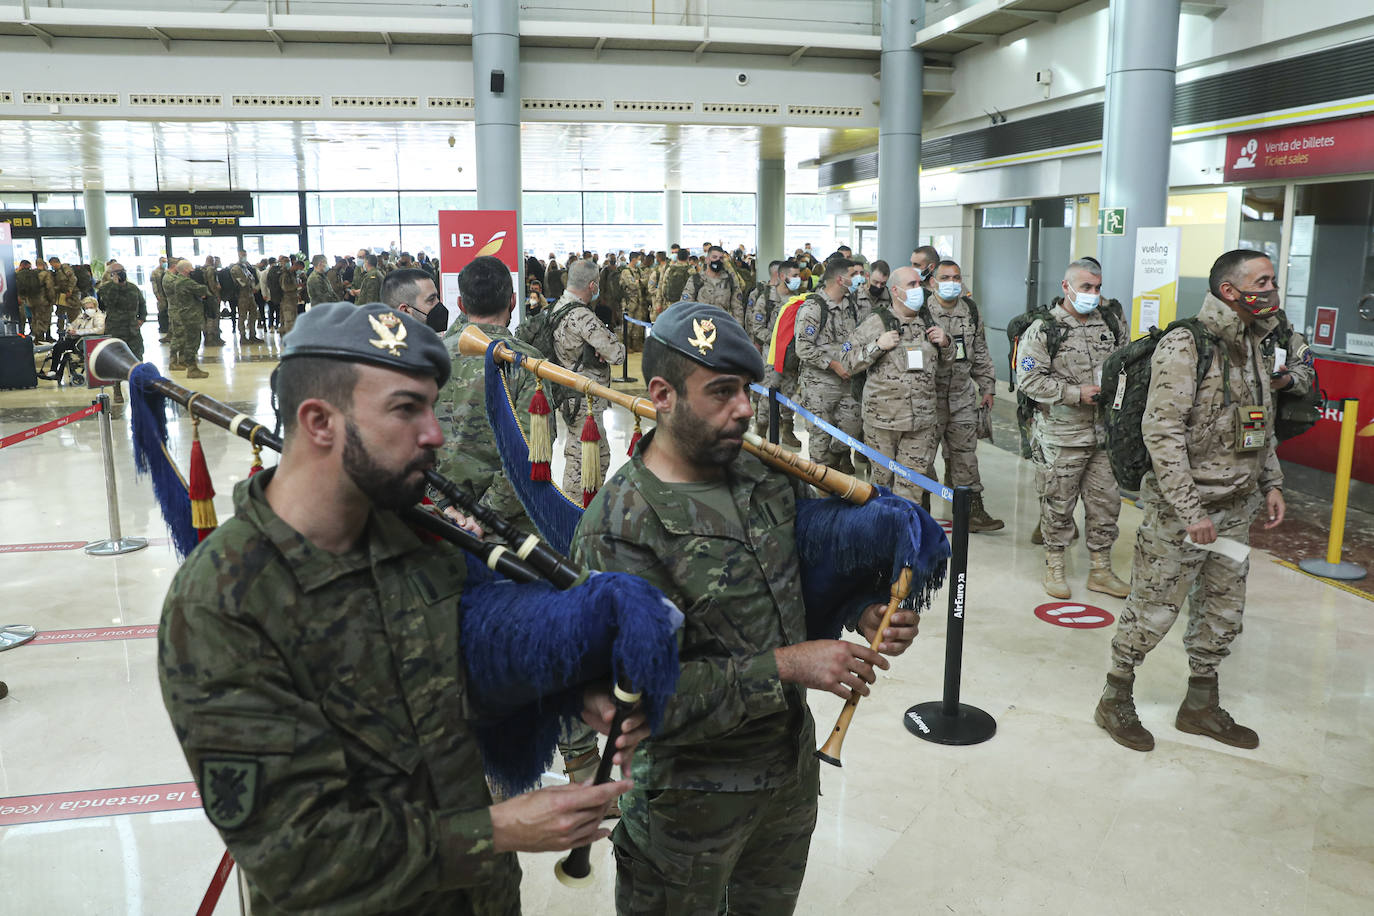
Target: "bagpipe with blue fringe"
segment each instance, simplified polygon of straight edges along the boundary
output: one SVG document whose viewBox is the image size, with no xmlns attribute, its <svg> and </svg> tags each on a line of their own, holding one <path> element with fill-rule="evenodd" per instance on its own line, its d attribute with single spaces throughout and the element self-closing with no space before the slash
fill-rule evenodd
<svg viewBox="0 0 1374 916">
<path fill-rule="evenodd" d="M 657 728 L 678 676 L 677 633 L 683 623 L 682 613 L 659 591 L 634 575 L 584 572 L 535 536 L 504 529 L 505 544 L 492 544 L 457 526 L 431 508 L 416 506 L 397 513 L 424 537 L 449 541 L 465 551 L 468 575 L 456 611 L 460 616 L 461 650 L 479 719 L 475 727 L 489 781 L 511 795 L 534 785 L 552 762 L 561 722 L 580 713 L 585 685 L 615 683 L 617 711 L 607 755 L 611 757 L 620 722 L 636 702 L 641 704 L 652 730 Z M 128 380 L 136 468 L 153 479 L 154 491 L 178 553 L 184 558 L 198 543 L 189 488 L 174 465 L 167 444 L 167 399 L 183 405 L 195 421 L 203 418 L 249 441 L 256 456 L 261 447 L 282 451 L 282 440 L 261 424 L 221 402 L 165 379 L 151 363 L 139 363 L 125 343 L 113 338 L 98 344 L 90 357 L 91 369 L 101 379 Z M 488 525 L 505 524 L 464 497 L 459 504 Z M 440 476 L 429 471 L 429 483 L 447 492 L 457 488 Z"/>
<path fill-rule="evenodd" d="M 924 611 L 944 582 L 951 549 L 945 532 L 927 512 L 913 502 L 748 434 L 743 447 L 763 462 L 832 495 L 825 498 L 798 499 L 795 531 L 809 639 L 837 638 L 845 626 L 855 629 L 862 611 L 871 604 L 887 603 L 887 610 L 870 645 L 875 651 L 898 606 Z M 632 455 L 639 439 L 639 420 L 657 418 L 651 401 L 603 385 L 549 360 L 527 357 L 470 325 L 459 334 L 458 349 L 465 356 L 485 355 L 486 407 L 506 475 L 538 531 L 558 550 L 567 552 L 583 510 L 576 501 L 556 486 L 540 463 L 549 457 L 534 452 L 517 419 L 505 376 L 506 365 L 532 372 L 544 381 L 622 406 L 635 416 L 636 432 L 629 449 Z M 856 699 L 849 701 L 834 732 L 820 756 L 838 766 L 838 750 Z M 530 416 L 531 429 L 544 420 L 535 409 Z"/>
</svg>

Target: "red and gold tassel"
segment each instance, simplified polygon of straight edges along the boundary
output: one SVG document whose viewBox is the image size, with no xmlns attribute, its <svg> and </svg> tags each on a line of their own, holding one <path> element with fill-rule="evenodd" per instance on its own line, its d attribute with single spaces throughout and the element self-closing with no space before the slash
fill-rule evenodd
<svg viewBox="0 0 1374 916">
<path fill-rule="evenodd" d="M 634 427 L 627 454 L 628 456 L 633 457 L 637 445 L 643 437 L 640 418 L 637 413 L 634 417 Z"/>
<path fill-rule="evenodd" d="M 250 443 L 252 448 L 253 456 L 252 464 L 248 476 L 250 477 L 260 472 L 264 469 L 263 463 L 261 457 L 261 447 L 256 442 L 256 434 L 261 427 L 255 427 L 250 436 Z"/>
<path fill-rule="evenodd" d="M 592 408 L 592 398 L 588 398 L 588 409 L 581 433 L 581 477 L 583 485 L 583 508 L 589 506 L 598 489 L 601 476 L 600 443 L 601 437 Z"/>
<path fill-rule="evenodd" d="M 543 389 L 542 381 L 538 381 L 529 405 L 529 457 L 531 465 L 531 481 L 550 481 L 553 445 L 550 424 L 551 407 Z"/>
<path fill-rule="evenodd" d="M 192 415 L 193 433 L 189 471 L 188 490 L 191 506 L 192 525 L 197 530 L 198 541 L 202 541 L 219 525 L 213 503 L 214 492 L 198 431 L 200 420 Z"/>
</svg>

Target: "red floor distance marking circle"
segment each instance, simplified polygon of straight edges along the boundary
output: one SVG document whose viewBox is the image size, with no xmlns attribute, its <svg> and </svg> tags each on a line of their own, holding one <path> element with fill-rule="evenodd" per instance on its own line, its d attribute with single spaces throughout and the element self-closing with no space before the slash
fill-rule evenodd
<svg viewBox="0 0 1374 916">
<path fill-rule="evenodd" d="M 1074 602 L 1053 602 L 1036 607 L 1033 612 L 1037 618 L 1060 627 L 1080 629 L 1098 628 L 1108 626 L 1115 622 L 1114 616 L 1109 612 L 1097 607 Z"/>
</svg>

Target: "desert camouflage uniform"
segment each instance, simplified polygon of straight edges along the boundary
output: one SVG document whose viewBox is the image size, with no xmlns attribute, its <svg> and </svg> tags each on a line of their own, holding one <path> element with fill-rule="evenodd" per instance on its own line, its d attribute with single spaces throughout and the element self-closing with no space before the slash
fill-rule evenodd
<svg viewBox="0 0 1374 916">
<path fill-rule="evenodd" d="M 884 455 L 921 474 L 930 476 L 937 443 L 935 380 L 938 369 L 953 359 L 953 346 L 938 347 L 927 338 L 929 312 L 925 309 L 906 319 L 892 312 L 899 325 L 900 341 L 890 352 L 878 348 L 877 341 L 888 329 L 879 313 L 864 319 L 850 339 L 851 347 L 839 360 L 850 374 L 868 371 L 861 404 L 864 442 Z M 926 491 L 898 477 L 890 470 L 876 463 L 872 465 L 872 483 L 892 488 L 896 494 L 919 502 Z M 921 368 L 910 368 L 917 361 Z"/>
<path fill-rule="evenodd" d="M 938 426 L 937 441 L 942 445 L 948 472 L 943 482 L 950 486 L 968 485 L 975 494 L 983 492 L 976 454 L 977 409 L 982 397 L 993 393 L 995 388 L 995 372 L 986 341 L 985 328 L 981 318 L 975 328 L 969 299 L 965 297 L 947 309 L 933 294 L 929 298 L 930 308 L 936 319 L 953 340 L 954 359 L 937 373 L 937 406 Z"/>
<path fill-rule="evenodd" d="M 1036 320 L 1024 331 L 1018 351 L 1017 386 L 1040 405 L 1032 427 L 1041 458 L 1036 477 L 1043 475 L 1040 528 L 1046 548 L 1067 549 L 1074 534 L 1073 512 L 1080 496 L 1085 506 L 1085 545 L 1092 552 L 1110 549 L 1117 537 L 1121 498 L 1105 448 L 1105 430 L 1098 406 L 1080 401 L 1080 386 L 1101 385 L 1101 366 L 1108 356 L 1127 341 L 1124 325 L 1118 339 L 1100 313 L 1093 311 L 1082 321 L 1062 304 L 1051 310 L 1061 339 L 1051 360 L 1044 320 Z"/>
<path fill-rule="evenodd" d="M 176 574 L 165 602 L 159 634 L 159 671 L 164 701 L 211 820 L 247 877 L 254 916 L 303 911 L 506 915 L 520 912 L 517 856 L 495 852 L 483 766 L 469 723 L 475 719 L 461 660 L 458 603 L 467 573 L 461 551 L 447 543 L 422 540 L 390 512 L 372 511 L 359 547 L 341 556 L 318 549 L 273 512 L 264 497 L 275 468 L 241 482 L 234 488 L 234 515 L 199 545 Z"/>
<path fill-rule="evenodd" d="M 281 292 L 280 315 L 280 333 L 284 335 L 292 329 L 296 320 L 299 309 L 300 299 L 300 286 L 297 272 L 289 268 L 281 270 L 279 281 Z"/>
<path fill-rule="evenodd" d="M 683 301 L 694 301 L 717 305 L 727 312 L 743 327 L 746 321 L 743 291 L 734 274 L 723 269 L 719 276 L 709 276 L 710 272 L 705 270 L 689 278 L 683 289 Z"/>
<path fill-rule="evenodd" d="M 174 271 L 170 271 L 163 277 L 163 285 L 169 301 L 169 312 L 172 328 L 170 346 L 170 365 L 188 369 L 195 367 L 204 324 L 202 297 L 209 295 L 206 286 Z"/>
<path fill-rule="evenodd" d="M 1208 293 L 1197 319 L 1217 338 L 1210 366 L 1200 385 L 1196 384 L 1197 348 L 1191 332 L 1181 328 L 1166 335 L 1156 347 L 1142 431 L 1153 465 L 1141 484 L 1146 513 L 1136 540 L 1131 588 L 1112 643 L 1113 670 L 1122 675 L 1131 672 L 1169 631 L 1187 597 L 1191 614 L 1184 642 L 1193 676 L 1212 676 L 1241 630 L 1248 562 L 1237 563 L 1214 552 L 1183 544 L 1187 526 L 1211 517 L 1219 535 L 1248 543 L 1250 527 L 1267 491 L 1283 487 L 1272 431 L 1273 397 L 1269 390 L 1269 368 L 1273 350 L 1260 344 L 1278 323 L 1274 317 L 1257 318 L 1249 331 L 1231 308 Z M 1234 411 L 1245 404 L 1268 407 L 1272 426 L 1266 446 L 1254 451 L 1236 451 Z"/>
<path fill-rule="evenodd" d="M 814 728 L 802 687 L 780 681 L 773 650 L 807 639 L 794 529 L 800 484 L 742 452 L 711 493 L 663 483 L 643 465 L 643 455 L 654 439 L 652 431 L 589 506 L 574 537 L 573 558 L 592 569 L 633 572 L 663 590 L 685 613 L 679 682 L 657 734 L 637 748 L 632 767 L 634 788 L 621 799 L 622 818 L 613 835 L 617 865 L 616 911 L 624 916 L 652 913 L 716 914 L 728 895 L 729 912 L 787 914 L 795 908 L 817 814 L 818 780 Z"/>
<path fill-rule="evenodd" d="M 829 300 L 823 289 L 818 289 L 801 305 L 796 320 L 795 349 L 801 365 L 800 380 L 800 405 L 856 439 L 863 434 L 858 403 L 852 395 L 850 380 L 838 377 L 828 364 L 839 361 L 851 348 L 849 341 L 858 324 L 857 315 L 851 300 L 845 295 L 837 302 Z M 831 466 L 850 464 L 850 447 L 814 427 L 810 432 L 808 453 L 811 460 Z M 821 320 L 822 310 L 829 310 L 823 326 Z"/>
<path fill-rule="evenodd" d="M 893 306 L 892 296 L 890 287 L 885 285 L 880 296 L 875 299 L 871 292 L 869 284 L 865 283 L 858 291 L 854 299 L 860 323 L 866 320 L 876 306 L 892 310 Z"/>
<path fill-rule="evenodd" d="M 56 298 L 56 290 L 52 273 L 40 261 L 33 269 L 37 276 L 38 293 L 27 297 L 26 301 L 32 313 L 31 326 L 33 334 L 51 340 L 53 329 L 53 311 Z"/>
<path fill-rule="evenodd" d="M 559 323 L 554 333 L 554 345 L 559 363 L 605 386 L 610 386 L 611 373 L 610 366 L 622 364 L 626 358 L 625 347 L 593 312 L 570 292 L 566 291 L 553 307 L 554 311 L 573 303 L 577 304 Z M 581 432 L 586 416 L 582 399 L 579 395 L 565 401 L 562 410 L 567 427 L 563 453 L 565 461 L 563 480 L 563 491 L 572 499 L 580 502 L 584 490 L 581 472 Z M 600 434 L 601 478 L 595 482 L 597 489 L 603 483 L 609 465 L 610 453 L 604 426 L 598 418 L 596 422 Z M 593 399 L 588 408 L 596 418 L 604 408 Z"/>
<path fill-rule="evenodd" d="M 258 304 L 254 294 L 257 284 L 257 276 L 252 266 L 241 262 L 237 262 L 230 267 L 231 275 L 238 288 L 237 318 L 240 339 L 244 341 L 253 340 L 256 336 L 256 329 L 261 321 Z"/>
<path fill-rule="evenodd" d="M 790 291 L 780 295 L 776 286 L 768 285 L 751 305 L 745 326 L 760 349 L 765 361 L 765 376 L 761 383 L 766 388 L 777 388 L 780 394 L 794 401 L 798 398 L 800 366 L 795 350 L 783 360 L 784 369 L 780 372 L 767 360 L 777 316 L 782 307 L 794 297 Z M 759 397 L 755 406 L 755 425 L 767 428 L 770 410 L 770 399 Z M 792 411 L 780 405 L 779 414 L 780 422 L 791 417 Z"/>
<path fill-rule="evenodd" d="M 79 298 L 77 277 L 71 265 L 59 262 L 58 269 L 51 271 L 54 289 L 54 304 L 57 309 L 60 326 L 80 316 L 81 310 Z"/>
<path fill-rule="evenodd" d="M 667 300 L 668 287 L 675 284 L 675 278 L 685 274 L 691 275 L 691 266 L 689 262 L 671 261 L 660 273 L 654 296 L 654 320 L 667 308 L 674 303 Z M 685 294 L 691 277 L 687 276 L 683 283 L 682 292 L 674 301 L 680 301 L 683 294 Z"/>
<path fill-rule="evenodd" d="M 627 265 L 620 270 L 620 284 L 624 314 L 639 321 L 649 321 L 648 302 L 641 269 Z M 636 350 L 642 349 L 646 331 L 642 326 L 631 323 L 627 330 L 630 348 Z"/>
</svg>

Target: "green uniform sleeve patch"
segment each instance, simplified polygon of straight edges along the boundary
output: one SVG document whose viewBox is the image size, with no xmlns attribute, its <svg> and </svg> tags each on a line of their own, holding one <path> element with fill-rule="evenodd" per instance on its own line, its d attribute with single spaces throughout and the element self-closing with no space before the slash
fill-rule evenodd
<svg viewBox="0 0 1374 916">
<path fill-rule="evenodd" d="M 204 800 L 204 809 L 211 822 L 219 829 L 228 830 L 238 828 L 248 821 L 256 806 L 262 764 L 254 758 L 230 757 L 206 757 L 201 759 L 201 784 Z"/>
</svg>

